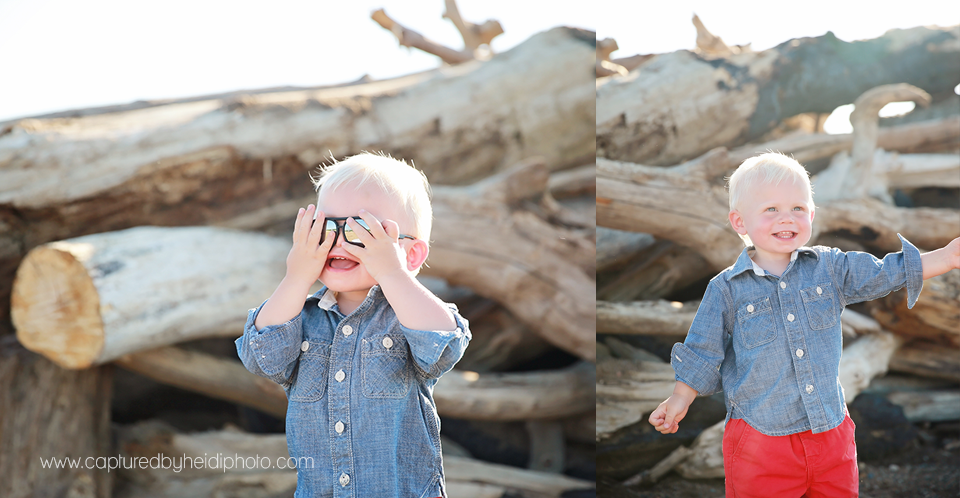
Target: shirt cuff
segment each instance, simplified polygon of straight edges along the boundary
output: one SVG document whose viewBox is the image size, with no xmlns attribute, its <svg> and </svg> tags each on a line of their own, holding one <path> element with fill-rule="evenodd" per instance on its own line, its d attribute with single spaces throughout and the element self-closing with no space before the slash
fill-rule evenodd
<svg viewBox="0 0 960 498">
<path fill-rule="evenodd" d="M 422 365 L 434 365 L 439 361 L 445 348 L 455 341 L 464 337 L 470 338 L 470 332 L 465 320 L 459 314 L 456 310 L 450 308 L 456 324 L 456 329 L 451 331 L 432 331 L 412 329 L 399 324 L 401 329 L 414 356 Z"/>
<path fill-rule="evenodd" d="M 904 261 L 904 267 L 906 278 L 907 298 L 907 304 L 909 310 L 916 304 L 923 286 L 923 272 L 922 263 L 919 250 L 901 235 L 898 232 L 898 236 L 902 244 L 902 250 Z"/>
<path fill-rule="evenodd" d="M 246 342 L 245 346 L 249 348 L 249 353 L 263 372 L 268 375 L 276 375 L 283 372 L 290 363 L 284 360 L 298 353 L 302 339 L 302 320 L 300 312 L 290 320 L 281 324 L 265 326 L 259 330 L 256 329 L 255 322 L 257 316 L 262 308 L 266 303 L 266 301 L 257 308 L 249 310 L 242 339 Z"/>
<path fill-rule="evenodd" d="M 720 391 L 721 379 L 718 368 L 712 365 L 698 355 L 690 348 L 682 343 L 675 343 L 671 353 L 671 364 L 675 372 L 675 379 L 684 383 L 697 391 L 699 395 L 708 395 Z"/>
</svg>

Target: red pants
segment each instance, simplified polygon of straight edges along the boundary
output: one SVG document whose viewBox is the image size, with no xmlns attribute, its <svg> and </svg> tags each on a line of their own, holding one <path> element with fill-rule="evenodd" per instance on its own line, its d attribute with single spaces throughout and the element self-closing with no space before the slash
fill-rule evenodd
<svg viewBox="0 0 960 498">
<path fill-rule="evenodd" d="M 814 434 L 810 431 L 784 436 L 767 436 L 752 428 L 743 419 L 731 419 L 725 427 L 722 449 L 724 462 L 726 498 L 798 498 L 802 497 L 817 498 L 858 497 L 859 482 L 853 422 L 848 414 L 840 426 L 825 432 Z"/>
</svg>

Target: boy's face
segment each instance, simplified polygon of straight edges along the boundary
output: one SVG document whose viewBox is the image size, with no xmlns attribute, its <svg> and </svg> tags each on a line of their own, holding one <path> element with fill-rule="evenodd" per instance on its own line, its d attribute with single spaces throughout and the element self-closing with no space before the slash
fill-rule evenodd
<svg viewBox="0 0 960 498">
<path fill-rule="evenodd" d="M 738 233 L 748 235 L 761 257 L 779 258 L 790 253 L 809 242 L 812 232 L 812 221 L 814 217 L 814 210 L 808 190 L 802 182 L 791 182 L 787 180 L 777 185 L 762 183 L 752 185 L 741 199 L 739 207 L 730 212 L 729 218 L 732 225 Z"/>
<path fill-rule="evenodd" d="M 359 210 L 364 209 L 373 215 L 382 222 L 388 219 L 399 223 L 401 233 L 412 233 L 413 225 L 399 204 L 381 190 L 374 184 L 368 184 L 356 189 L 356 182 L 348 182 L 333 190 L 323 191 L 318 200 L 318 210 L 326 217 L 358 217 Z M 327 256 L 327 261 L 319 277 L 324 285 L 337 292 L 354 292 L 361 291 L 365 293 L 377 283 L 370 275 L 356 257 L 350 255 L 342 246 L 346 243 L 341 232 Z M 400 245 L 405 248 L 411 241 L 407 239 L 400 239 Z"/>
</svg>

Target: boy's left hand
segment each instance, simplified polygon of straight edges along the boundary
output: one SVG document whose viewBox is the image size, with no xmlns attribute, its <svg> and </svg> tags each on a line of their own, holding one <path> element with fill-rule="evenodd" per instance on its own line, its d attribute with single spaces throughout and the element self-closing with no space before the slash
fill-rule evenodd
<svg viewBox="0 0 960 498">
<path fill-rule="evenodd" d="M 381 223 L 375 216 L 362 209 L 359 214 L 370 228 L 369 232 L 358 224 L 352 217 L 346 221 L 365 246 L 361 247 L 350 244 L 342 244 L 342 248 L 355 257 L 359 259 L 373 279 L 379 282 L 383 276 L 399 271 L 406 272 L 406 253 L 400 245 L 399 238 L 400 233 L 398 224 L 392 220 L 385 220 Z"/>
</svg>

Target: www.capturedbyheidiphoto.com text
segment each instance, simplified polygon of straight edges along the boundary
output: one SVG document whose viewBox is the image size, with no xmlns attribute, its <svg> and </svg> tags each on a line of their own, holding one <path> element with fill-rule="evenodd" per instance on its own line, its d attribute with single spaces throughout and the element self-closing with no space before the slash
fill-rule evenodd
<svg viewBox="0 0 960 498">
<path fill-rule="evenodd" d="M 109 471 L 119 469 L 159 469 L 172 470 L 178 473 L 185 469 L 220 469 L 224 472 L 231 470 L 280 469 L 313 468 L 313 457 L 289 458 L 279 457 L 274 461 L 267 457 L 232 455 L 225 456 L 220 453 L 201 456 L 189 456 L 185 455 L 174 457 L 167 456 L 161 453 L 153 457 L 134 457 L 121 455 L 106 457 L 59 457 L 40 458 L 42 468 L 100 469 Z"/>
</svg>

